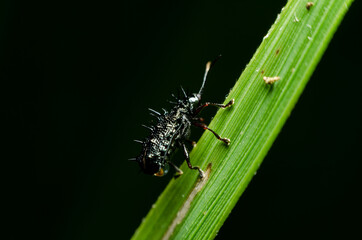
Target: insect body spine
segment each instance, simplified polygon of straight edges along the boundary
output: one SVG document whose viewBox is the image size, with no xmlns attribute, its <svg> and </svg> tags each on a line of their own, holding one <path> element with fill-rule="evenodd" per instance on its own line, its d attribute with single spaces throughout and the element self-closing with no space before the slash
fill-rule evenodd
<svg viewBox="0 0 362 240">
<path fill-rule="evenodd" d="M 177 172 L 175 176 L 179 176 L 183 173 L 175 164 L 171 162 L 170 157 L 176 148 L 181 148 L 185 156 L 189 168 L 192 169 L 198 170 L 201 177 L 205 176 L 203 172 L 198 166 L 192 166 L 187 148 L 184 142 L 189 141 L 192 125 L 198 127 L 211 131 L 217 138 L 227 144 L 231 143 L 229 139 L 220 137 L 217 133 L 207 127 L 197 115 L 201 112 L 202 109 L 208 106 L 214 106 L 224 108 L 230 107 L 234 103 L 234 99 L 225 105 L 221 104 L 207 102 L 203 104 L 200 104 L 201 97 L 205 84 L 208 72 L 217 59 L 212 62 L 207 63 L 202 85 L 198 93 L 196 93 L 189 95 L 182 89 L 183 96 L 179 98 L 175 97 L 176 101 L 170 111 L 166 111 L 162 114 L 152 109 L 149 109 L 152 115 L 157 118 L 157 123 L 151 127 L 144 126 L 150 129 L 151 132 L 149 136 L 142 141 L 134 140 L 142 144 L 142 150 L 139 156 L 136 158 L 128 159 L 130 160 L 138 162 L 143 172 L 147 174 L 151 174 L 157 176 L 164 176 L 167 172 L 170 164 Z"/>
</svg>

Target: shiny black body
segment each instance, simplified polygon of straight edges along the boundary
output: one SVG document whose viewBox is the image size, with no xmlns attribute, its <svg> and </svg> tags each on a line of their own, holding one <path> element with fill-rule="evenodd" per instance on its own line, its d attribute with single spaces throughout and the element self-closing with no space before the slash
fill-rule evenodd
<svg viewBox="0 0 362 240">
<path fill-rule="evenodd" d="M 176 102 L 173 102 L 174 105 L 170 111 L 163 110 L 162 114 L 154 110 L 150 109 L 152 115 L 156 117 L 158 121 L 151 127 L 144 126 L 150 129 L 150 135 L 142 141 L 134 140 L 142 144 L 142 150 L 140 154 L 137 158 L 130 159 L 139 163 L 140 167 L 144 173 L 158 176 L 162 176 L 167 173 L 169 165 L 173 166 L 177 172 L 176 177 L 182 174 L 181 170 L 171 162 L 169 158 L 176 148 L 181 148 L 186 158 L 189 168 L 198 170 L 202 178 L 204 172 L 197 166 L 193 167 L 191 164 L 188 151 L 184 143 L 190 140 L 189 139 L 192 124 L 193 125 L 210 131 L 219 139 L 229 145 L 230 140 L 226 138 L 222 138 L 203 123 L 203 119 L 196 117 L 204 107 L 213 106 L 224 108 L 231 106 L 234 102 L 232 99 L 227 105 L 211 103 L 200 104 L 201 95 L 206 79 L 208 71 L 213 63 L 209 62 L 206 67 L 203 84 L 199 92 L 200 93 L 188 95 L 182 88 L 183 96 L 176 98 Z"/>
</svg>

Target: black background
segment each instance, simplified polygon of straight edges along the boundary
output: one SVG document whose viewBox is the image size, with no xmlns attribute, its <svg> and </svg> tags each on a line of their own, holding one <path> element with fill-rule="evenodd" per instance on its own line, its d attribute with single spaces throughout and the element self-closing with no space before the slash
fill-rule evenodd
<svg viewBox="0 0 362 240">
<path fill-rule="evenodd" d="M 180 85 L 192 91 L 197 91 L 201 83 L 205 63 L 219 54 L 224 56 L 211 72 L 203 98 L 221 103 L 245 67 L 286 1 L 231 1 L 168 1 L 100 2 L 29 1 L 25 2 L 5 1 L 1 2 L 0 39 L 0 51 L 2 92 L 6 124 L 3 164 L 4 180 L 3 197 L 8 229 L 14 239 L 19 235 L 34 236 L 40 239 L 129 239 L 171 177 L 156 178 L 140 174 L 137 166 L 126 159 L 136 156 L 141 148 L 131 140 L 143 138 L 148 132 L 139 126 L 150 121 L 146 108 L 159 109 L 166 106 L 171 92 L 177 92 Z M 253 180 L 218 234 L 217 239 L 254 238 L 258 239 L 311 237 L 328 238 L 335 236 L 345 237 L 360 234 L 361 218 L 361 105 L 362 101 L 361 56 L 361 2 L 356 0 L 347 14 L 306 88 L 293 112 Z M 215 112 L 209 109 L 205 116 L 211 117 Z"/>
</svg>

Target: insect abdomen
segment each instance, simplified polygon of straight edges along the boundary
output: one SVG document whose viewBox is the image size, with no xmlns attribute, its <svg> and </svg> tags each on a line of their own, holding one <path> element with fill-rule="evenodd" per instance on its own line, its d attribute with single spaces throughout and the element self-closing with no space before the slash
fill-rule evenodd
<svg viewBox="0 0 362 240">
<path fill-rule="evenodd" d="M 178 130 L 178 126 L 175 122 L 170 120 L 170 116 L 166 115 L 159 119 L 159 121 L 155 127 L 149 139 L 149 146 L 147 146 L 150 151 L 154 156 L 158 156 L 160 161 L 164 163 L 172 152 L 173 152 L 176 146 L 176 141 L 179 134 Z"/>
</svg>

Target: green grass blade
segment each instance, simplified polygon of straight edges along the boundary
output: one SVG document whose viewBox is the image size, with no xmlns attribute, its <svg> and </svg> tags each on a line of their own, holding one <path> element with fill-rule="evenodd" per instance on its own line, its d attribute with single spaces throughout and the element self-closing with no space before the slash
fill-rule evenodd
<svg viewBox="0 0 362 240">
<path fill-rule="evenodd" d="M 209 239 L 214 237 L 254 175 L 293 108 L 337 28 L 353 0 L 316 0 L 310 10 L 306 9 L 307 0 L 295 0 L 288 2 L 279 15 L 241 76 L 227 98 L 225 103 L 234 97 L 235 103 L 232 108 L 219 111 L 209 126 L 222 136 L 229 137 L 233 142 L 227 147 L 209 132 L 205 132 L 198 143 L 197 147 L 191 152 L 191 161 L 204 169 L 212 162 L 212 167 L 209 176 L 200 182 L 197 171 L 188 170 L 185 163 L 181 168 L 185 174 L 178 179 L 171 181 L 135 233 L 132 239 L 161 239 L 167 235 L 172 239 Z M 272 85 L 264 84 L 263 76 L 270 77 L 280 76 L 280 80 Z"/>
</svg>

